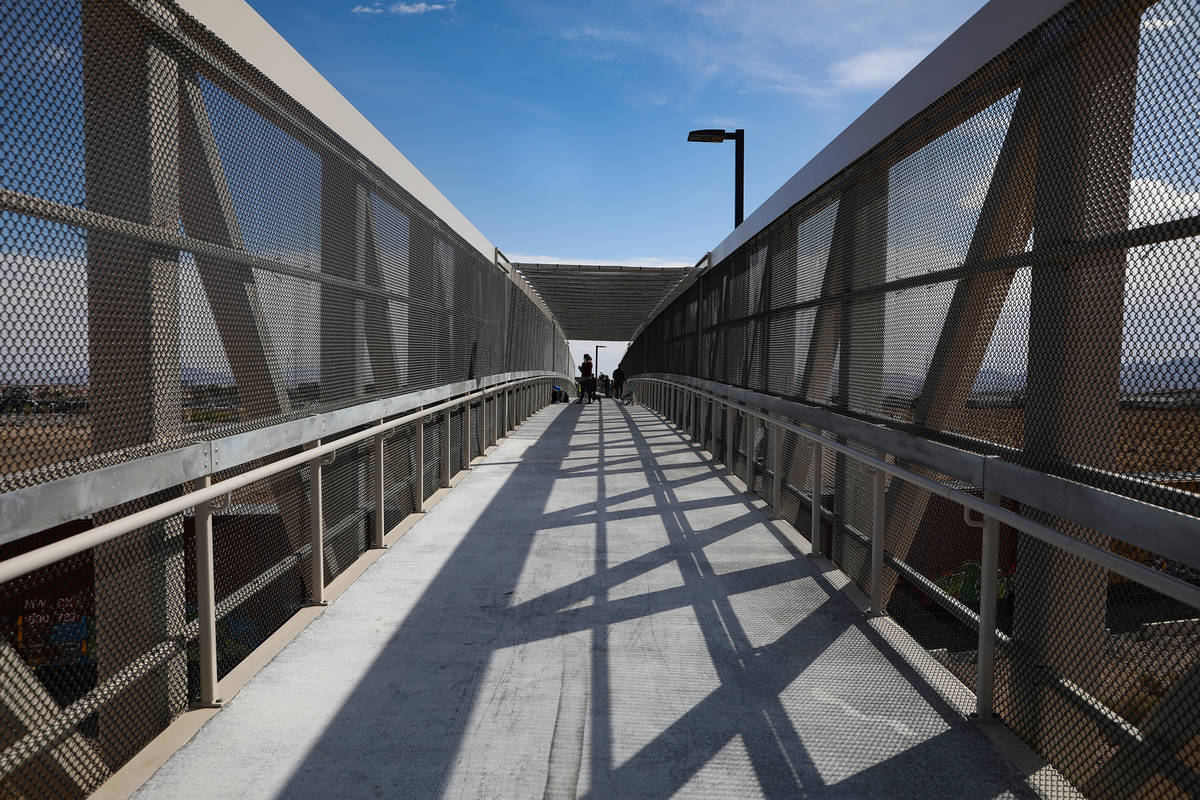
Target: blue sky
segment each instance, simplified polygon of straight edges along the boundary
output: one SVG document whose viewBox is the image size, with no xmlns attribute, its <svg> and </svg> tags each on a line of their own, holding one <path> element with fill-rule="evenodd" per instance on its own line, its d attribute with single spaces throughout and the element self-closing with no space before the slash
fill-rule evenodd
<svg viewBox="0 0 1200 800">
<path fill-rule="evenodd" d="M 980 0 L 767 0 L 753 3 L 730 0 L 439 0 L 432 2 L 312 0 L 250 0 L 252 6 L 379 128 L 480 230 L 514 259 L 624 263 L 693 263 L 728 233 L 732 222 L 733 145 L 686 144 L 686 131 L 697 126 L 747 129 L 746 204 L 748 214 L 920 59 L 981 6 Z"/>
</svg>

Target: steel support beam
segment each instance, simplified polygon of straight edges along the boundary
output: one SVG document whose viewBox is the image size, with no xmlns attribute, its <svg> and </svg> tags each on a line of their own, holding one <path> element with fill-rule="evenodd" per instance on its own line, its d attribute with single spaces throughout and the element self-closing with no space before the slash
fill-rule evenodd
<svg viewBox="0 0 1200 800">
<path fill-rule="evenodd" d="M 1037 79 L 1038 122 L 1034 249 L 1125 230 L 1128 224 L 1142 6 L 1130 4 L 1109 12 L 1086 32 L 1085 41 L 1055 54 Z M 1125 251 L 1115 251 L 1035 266 L 1031 280 L 1029 357 L 1024 445 L 1028 460 L 1051 471 L 1078 462 L 1103 469 L 1115 469 L 1126 263 Z M 1059 732 L 1079 712 L 1046 688 L 1040 676 L 1046 668 L 1067 676 L 1078 663 L 1094 663 L 1107 640 L 1106 611 L 1108 572 L 1103 567 L 1028 536 L 1019 536 L 1017 556 L 1021 587 L 1015 598 L 1013 632 L 1021 656 L 1013 662 L 1012 727 L 1075 782 L 1081 778 L 1066 765 L 1077 763 Z M 1108 539 L 1092 531 L 1049 519 L 1090 544 L 1106 547 Z M 1084 2 L 1075 11 L 1082 16 L 1100 4 Z M 1062 600 L 1061 586 L 1071 586 L 1070 603 Z"/>
<path fill-rule="evenodd" d="M 85 0 L 80 7 L 83 85 L 84 183 L 88 208 L 123 220 L 178 231 L 180 212 L 180 72 L 174 56 L 149 35 L 144 19 L 134 9 L 96 0 Z M 87 238 L 89 394 L 92 448 L 95 455 L 149 443 L 169 443 L 182 437 L 180 358 L 180 254 L 103 232 L 89 231 Z M 94 604 L 98 645 L 98 681 L 103 683 L 160 642 L 179 635 L 185 623 L 183 518 L 177 515 L 96 548 Z M 100 709 L 98 749 L 107 764 L 123 764 L 146 739 L 185 709 L 187 702 L 186 656 L 179 652 L 128 690 L 125 701 L 141 708 L 135 719 L 109 705 Z M 121 506 L 99 516 L 101 523 L 131 511 Z"/>
</svg>

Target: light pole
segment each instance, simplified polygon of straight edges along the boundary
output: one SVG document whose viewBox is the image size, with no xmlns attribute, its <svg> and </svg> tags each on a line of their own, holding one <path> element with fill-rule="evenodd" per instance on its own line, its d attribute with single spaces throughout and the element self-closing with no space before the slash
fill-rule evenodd
<svg viewBox="0 0 1200 800">
<path fill-rule="evenodd" d="M 689 131 L 687 142 L 710 142 L 717 143 L 733 139 L 736 145 L 735 160 L 735 228 L 743 222 L 744 194 L 744 129 L 737 129 L 731 132 L 727 132 L 722 129 L 704 129 Z"/>
<path fill-rule="evenodd" d="M 599 374 L 598 363 L 598 350 L 607 347 L 604 345 L 599 345 L 599 344 L 595 346 L 595 352 L 593 368 L 594 374 L 598 379 Z"/>
</svg>

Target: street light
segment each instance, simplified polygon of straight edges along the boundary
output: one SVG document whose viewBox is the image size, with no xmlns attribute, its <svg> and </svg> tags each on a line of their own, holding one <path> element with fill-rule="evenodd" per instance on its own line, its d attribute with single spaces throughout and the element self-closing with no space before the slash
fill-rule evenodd
<svg viewBox="0 0 1200 800">
<path fill-rule="evenodd" d="M 594 375 L 598 378 L 599 374 L 598 365 L 598 350 L 607 347 L 604 345 L 599 345 L 599 344 L 595 346 L 595 354 L 593 367 Z"/>
<path fill-rule="evenodd" d="M 737 129 L 731 132 L 720 129 L 702 129 L 689 132 L 687 142 L 704 142 L 717 143 L 732 139 L 736 142 L 735 165 L 735 228 L 743 222 L 744 192 L 744 129 Z"/>
</svg>

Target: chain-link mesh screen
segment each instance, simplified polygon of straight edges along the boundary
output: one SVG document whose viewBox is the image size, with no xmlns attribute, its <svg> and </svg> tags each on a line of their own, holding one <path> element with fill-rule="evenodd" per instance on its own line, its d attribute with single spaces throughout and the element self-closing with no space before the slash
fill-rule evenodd
<svg viewBox="0 0 1200 800">
<path fill-rule="evenodd" d="M 0 446 L 0 494 L 267 426 L 422 389 L 508 373 L 570 372 L 571 359 L 561 331 L 521 278 L 482 253 L 302 106 L 171 3 L 110 0 L 0 0 Z M 0 797 L 85 796 L 199 696 L 194 515 L 189 511 L 0 586 Z M 312 596 L 310 468 L 303 467 L 237 489 L 213 505 L 219 675 L 226 675 Z M 372 441 L 339 448 L 323 471 L 324 580 L 330 582 L 369 548 L 377 514 Z M 414 426 L 409 424 L 385 440 L 383 522 L 388 530 L 419 506 Z M 4 560 L 179 495 L 189 484 L 1 545 Z M 425 423 L 424 496 L 441 487 L 447 440 L 438 416 Z M 458 471 L 467 439 L 461 411 L 451 416 L 450 469 Z M 472 454 L 483 452 L 480 407 L 472 412 Z M 218 483 L 267 462 L 255 461 L 212 475 Z"/>
<path fill-rule="evenodd" d="M 312 597 L 311 576 L 311 525 L 308 468 L 288 471 L 238 488 L 216 500 L 212 514 L 214 583 L 217 621 L 217 675 L 225 676 Z M 194 563 L 194 544 L 190 545 L 186 572 L 189 621 L 198 618 Z M 199 700 L 198 648 L 194 639 L 189 645 L 192 663 L 189 698 Z M 261 461 L 218 473 L 214 478 L 216 485 L 269 462 Z M 194 518 L 188 520 L 189 543 L 195 540 Z"/>
<path fill-rule="evenodd" d="M 896 130 L 870 151 L 696 278 L 633 342 L 622 365 L 627 373 L 688 375 L 813 404 L 1200 517 L 1200 141 L 1196 138 L 1195 99 L 1200 92 L 1200 13 L 1190 0 L 1084 0 L 1069 5 Z M 1200 688 L 1195 679 L 1196 611 L 1010 529 L 1002 529 L 997 616 L 1005 637 L 997 659 L 997 696 L 1002 719 L 1089 798 L 1200 796 Z M 963 522 L 961 507 L 909 484 L 888 479 L 886 550 L 908 573 L 885 567 L 888 611 L 968 685 L 975 684 L 976 633 L 969 620 L 978 611 L 979 531 Z M 827 454 L 823 471 L 826 542 L 814 543 L 864 588 L 869 588 L 872 475 L 844 456 Z M 775 509 L 809 532 L 811 464 L 808 445 L 785 436 L 780 468 L 785 477 Z M 1005 500 L 1011 509 L 1183 580 L 1200 585 L 1200 566 L 1149 553 Z M 713 457 L 725 461 L 723 413 L 711 429 Z M 979 489 L 905 465 L 961 491 Z M 744 476 L 740 455 L 731 466 Z"/>
</svg>

